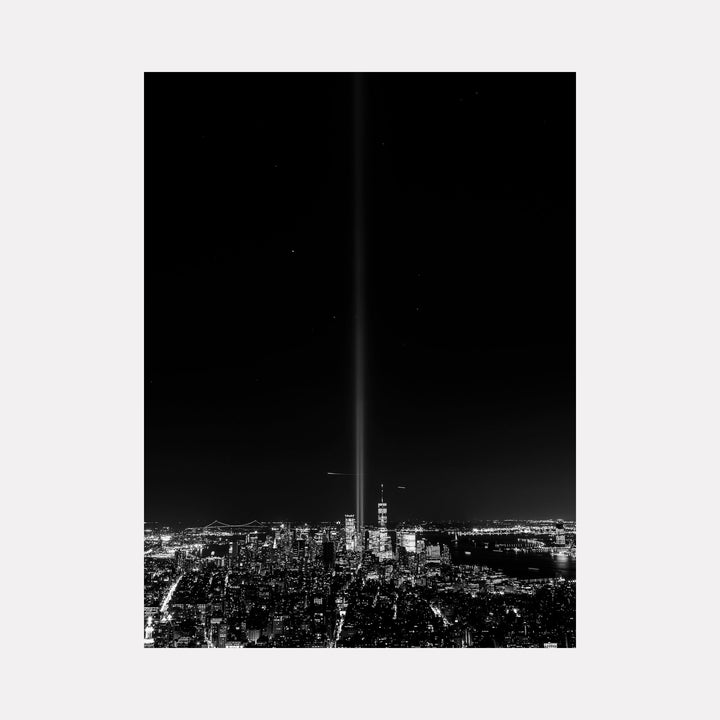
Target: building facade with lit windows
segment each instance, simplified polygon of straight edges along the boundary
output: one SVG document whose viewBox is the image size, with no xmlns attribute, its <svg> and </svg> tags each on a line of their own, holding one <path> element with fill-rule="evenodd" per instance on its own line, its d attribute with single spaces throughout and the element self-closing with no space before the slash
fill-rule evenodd
<svg viewBox="0 0 720 720">
<path fill-rule="evenodd" d="M 345 546 L 347 552 L 358 550 L 358 538 L 355 518 L 355 514 L 345 514 Z"/>
</svg>

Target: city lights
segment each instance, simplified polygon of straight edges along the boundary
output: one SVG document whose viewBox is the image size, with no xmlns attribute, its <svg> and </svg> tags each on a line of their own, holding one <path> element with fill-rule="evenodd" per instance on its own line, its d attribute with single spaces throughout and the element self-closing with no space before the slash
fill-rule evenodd
<svg viewBox="0 0 720 720">
<path fill-rule="evenodd" d="M 575 647 L 575 524 L 559 520 L 495 521 L 476 526 L 448 523 L 389 524 L 388 503 L 379 495 L 377 525 L 359 527 L 354 513 L 323 523 L 257 522 L 233 525 L 216 521 L 205 526 L 180 529 L 150 528 L 145 535 L 145 619 L 143 633 L 145 648 L 369 647 Z"/>
</svg>

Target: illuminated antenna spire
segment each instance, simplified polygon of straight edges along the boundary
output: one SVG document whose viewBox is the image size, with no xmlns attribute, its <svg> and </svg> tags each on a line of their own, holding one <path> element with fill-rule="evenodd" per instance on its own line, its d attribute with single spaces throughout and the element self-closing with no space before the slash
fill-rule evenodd
<svg viewBox="0 0 720 720">
<path fill-rule="evenodd" d="M 384 486 L 382 482 L 381 485 L 381 503 L 384 502 L 383 494 L 383 490 Z"/>
</svg>

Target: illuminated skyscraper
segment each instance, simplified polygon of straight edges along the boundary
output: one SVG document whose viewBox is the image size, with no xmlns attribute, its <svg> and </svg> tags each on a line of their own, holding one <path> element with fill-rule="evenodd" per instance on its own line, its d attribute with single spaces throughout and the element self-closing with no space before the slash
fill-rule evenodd
<svg viewBox="0 0 720 720">
<path fill-rule="evenodd" d="M 432 544 L 427 546 L 426 550 L 427 554 L 427 561 L 430 563 L 441 563 L 441 548 L 440 544 Z"/>
<path fill-rule="evenodd" d="M 226 646 L 228 630 L 228 625 L 224 622 L 218 626 L 217 647 L 220 648 L 225 648 Z"/>
<path fill-rule="evenodd" d="M 371 529 L 368 531 L 369 541 L 369 549 L 378 556 L 381 552 L 380 541 L 380 531 L 376 529 Z"/>
<path fill-rule="evenodd" d="M 379 547 L 379 555 L 381 559 L 392 556 L 387 529 L 387 505 L 384 501 L 383 492 L 383 484 L 381 484 L 381 497 L 378 506 Z"/>
<path fill-rule="evenodd" d="M 346 551 L 352 551 L 359 550 L 357 532 L 355 521 L 355 514 L 345 514 L 345 535 Z"/>
<path fill-rule="evenodd" d="M 381 530 L 386 530 L 387 526 L 387 505 L 384 501 L 383 494 L 383 484 L 381 484 L 381 498 L 378 504 L 378 525 Z"/>
<path fill-rule="evenodd" d="M 561 546 L 565 546 L 565 535 L 564 524 L 563 520 L 558 520 L 556 523 L 556 545 Z"/>
<path fill-rule="evenodd" d="M 408 553 L 416 553 L 416 532 L 412 531 L 403 531 L 398 533 L 397 541 L 398 545 L 404 547 Z"/>
</svg>

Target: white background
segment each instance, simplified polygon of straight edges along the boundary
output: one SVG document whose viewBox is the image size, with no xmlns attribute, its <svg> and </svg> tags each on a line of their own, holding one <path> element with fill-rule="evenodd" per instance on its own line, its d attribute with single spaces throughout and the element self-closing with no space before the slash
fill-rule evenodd
<svg viewBox="0 0 720 720">
<path fill-rule="evenodd" d="M 223 711 L 227 717 L 388 716 L 449 717 L 711 717 L 717 643 L 716 518 L 720 427 L 718 327 L 720 129 L 716 4 L 697 2 L 341 2 L 45 2 L 5 2 L 0 19 L 2 130 L 0 134 L 0 456 L 2 485 L 2 642 L 7 718 L 196 718 Z M 578 648 L 574 650 L 143 651 L 142 645 L 143 299 L 142 74 L 146 70 L 569 70 L 578 72 Z"/>
</svg>

